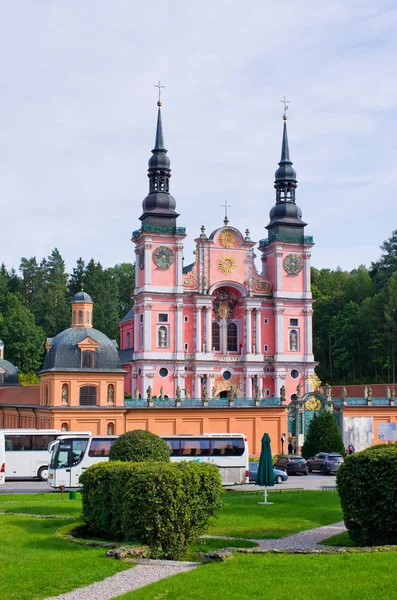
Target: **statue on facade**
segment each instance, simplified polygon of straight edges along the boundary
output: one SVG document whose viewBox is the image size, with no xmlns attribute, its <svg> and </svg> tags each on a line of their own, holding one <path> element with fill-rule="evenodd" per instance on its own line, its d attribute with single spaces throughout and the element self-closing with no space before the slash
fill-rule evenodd
<svg viewBox="0 0 397 600">
<path fill-rule="evenodd" d="M 347 398 L 347 391 L 345 386 L 343 386 L 341 393 L 341 395 L 343 403 L 345 403 Z"/>
<path fill-rule="evenodd" d="M 62 404 L 68 405 L 68 386 L 67 384 L 63 384 L 62 387 Z"/>
<path fill-rule="evenodd" d="M 202 392 L 202 397 L 203 401 L 208 401 L 208 392 L 206 386 L 204 386 Z"/>
<path fill-rule="evenodd" d="M 331 386 L 327 383 L 325 385 L 325 395 L 328 401 L 331 401 L 332 399 L 332 390 Z"/>
<path fill-rule="evenodd" d="M 266 396 L 266 391 L 265 387 L 262 387 L 262 397 L 265 398 Z"/>
<path fill-rule="evenodd" d="M 136 387 L 134 393 L 134 398 L 137 399 L 139 398 L 139 391 L 138 387 Z"/>
<path fill-rule="evenodd" d="M 297 386 L 296 391 L 297 389 L 297 394 L 298 398 L 301 398 L 302 396 L 303 387 L 301 383 L 300 382 Z"/>
<path fill-rule="evenodd" d="M 185 388 L 184 390 L 185 394 L 185 398 L 189 399 L 190 397 L 190 392 L 188 388 Z"/>
<path fill-rule="evenodd" d="M 395 399 L 395 389 L 393 386 L 390 390 L 390 399 L 391 403 L 394 403 Z"/>
<path fill-rule="evenodd" d="M 257 386 L 255 390 L 255 401 L 256 403 L 260 403 L 261 397 L 261 391 L 259 386 Z"/>
<path fill-rule="evenodd" d="M 152 387 L 149 385 L 147 389 L 147 399 L 148 401 L 152 400 Z"/>
<path fill-rule="evenodd" d="M 158 333 L 159 339 L 159 347 L 166 347 L 167 345 L 167 330 L 165 326 L 161 326 L 159 329 Z"/>
<path fill-rule="evenodd" d="M 114 387 L 111 383 L 108 387 L 108 402 L 109 404 L 113 404 L 114 402 Z"/>
<path fill-rule="evenodd" d="M 390 388 L 388 385 L 386 388 L 386 397 L 390 402 L 391 394 Z"/>
<path fill-rule="evenodd" d="M 286 390 L 285 385 L 282 385 L 280 389 L 280 399 L 282 404 L 286 402 Z"/>
<path fill-rule="evenodd" d="M 160 398 L 163 399 L 164 399 L 164 390 L 163 386 L 161 386 L 160 391 Z"/>
<path fill-rule="evenodd" d="M 369 403 L 372 399 L 372 388 L 369 386 L 367 386 L 366 391 L 366 398 Z"/>
<path fill-rule="evenodd" d="M 290 340 L 290 350 L 293 351 L 297 351 L 297 333 L 295 330 L 291 330 L 289 338 Z"/>
<path fill-rule="evenodd" d="M 238 385 L 235 386 L 234 397 L 235 399 L 239 399 L 240 395 L 240 390 Z"/>
<path fill-rule="evenodd" d="M 216 389 L 214 386 L 212 389 L 212 398 L 215 398 L 216 396 Z"/>
<path fill-rule="evenodd" d="M 176 399 L 179 400 L 181 399 L 181 389 L 179 385 L 178 385 L 175 392 L 176 396 Z"/>
</svg>

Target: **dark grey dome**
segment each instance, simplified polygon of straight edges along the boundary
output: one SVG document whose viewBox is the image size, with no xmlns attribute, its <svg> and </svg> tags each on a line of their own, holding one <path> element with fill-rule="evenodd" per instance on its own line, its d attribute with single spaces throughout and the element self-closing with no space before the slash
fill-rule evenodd
<svg viewBox="0 0 397 600">
<path fill-rule="evenodd" d="M 4 359 L 0 359 L 0 372 L 4 371 L 3 381 L 2 385 L 18 385 L 18 369 L 10 362 Z"/>
<path fill-rule="evenodd" d="M 173 196 L 167 193 L 159 192 L 154 192 L 149 194 L 145 198 L 142 203 L 143 213 L 150 212 L 154 213 L 158 212 L 162 213 L 171 211 L 175 215 L 176 202 Z"/>
<path fill-rule="evenodd" d="M 101 332 L 93 328 L 72 327 L 58 334 L 51 340 L 52 346 L 47 352 L 44 362 L 42 371 L 50 370 L 57 371 L 71 370 L 85 371 L 89 370 L 98 371 L 121 371 L 121 365 L 115 341 L 111 340 Z M 92 369 L 81 368 L 81 352 L 77 344 L 89 337 L 96 341 L 99 345 L 95 352 L 95 367 Z"/>
<path fill-rule="evenodd" d="M 92 297 L 91 299 L 90 295 L 83 291 L 79 291 L 81 292 L 76 293 L 71 302 L 74 303 L 89 303 L 93 304 Z"/>
<path fill-rule="evenodd" d="M 292 162 L 279 162 L 279 167 L 275 173 L 275 183 L 282 181 L 291 181 L 296 183 L 296 172 L 292 166 Z"/>
<path fill-rule="evenodd" d="M 298 205 L 293 202 L 280 202 L 272 207 L 269 214 L 270 220 L 269 226 L 275 221 L 279 221 L 279 220 L 296 222 L 297 221 L 301 222 L 302 212 Z"/>
</svg>

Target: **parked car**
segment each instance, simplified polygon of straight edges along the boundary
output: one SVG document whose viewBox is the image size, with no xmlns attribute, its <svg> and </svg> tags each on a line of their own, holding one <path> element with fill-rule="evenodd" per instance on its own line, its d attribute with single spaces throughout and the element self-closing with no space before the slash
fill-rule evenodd
<svg viewBox="0 0 397 600">
<path fill-rule="evenodd" d="M 256 476 L 258 468 L 259 462 L 250 462 L 249 465 L 249 479 L 250 483 L 255 483 Z M 273 468 L 274 476 L 274 480 L 276 484 L 282 483 L 283 481 L 287 481 L 288 477 L 288 475 L 283 471 Z"/>
<path fill-rule="evenodd" d="M 277 458 L 274 465 L 275 468 L 283 470 L 289 475 L 298 474 L 300 473 L 304 475 L 308 475 L 308 468 L 306 460 L 303 457 L 295 455 L 282 455 Z"/>
<path fill-rule="evenodd" d="M 315 471 L 319 471 L 323 474 L 331 474 L 336 473 L 338 469 L 343 462 L 343 457 L 338 453 L 329 453 L 321 452 L 307 460 L 308 467 L 310 472 Z"/>
</svg>

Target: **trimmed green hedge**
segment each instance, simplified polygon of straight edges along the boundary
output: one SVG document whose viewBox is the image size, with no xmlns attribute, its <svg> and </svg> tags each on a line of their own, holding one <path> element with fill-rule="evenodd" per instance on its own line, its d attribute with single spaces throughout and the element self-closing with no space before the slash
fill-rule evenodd
<svg viewBox="0 0 397 600">
<path fill-rule="evenodd" d="M 85 471 L 81 477 L 83 502 L 83 517 L 92 534 L 110 539 L 133 540 L 150 546 L 154 555 L 175 559 L 181 558 L 186 553 L 188 544 L 195 540 L 204 530 L 210 517 L 219 509 L 222 490 L 219 472 L 216 466 L 203 463 L 190 462 L 172 463 L 149 462 L 135 463 L 113 462 L 95 464 Z"/>
<path fill-rule="evenodd" d="M 337 485 L 343 511 L 345 523 L 351 538 L 360 545 L 365 546 L 392 544 L 397 544 L 397 444 L 374 446 L 358 453 L 348 456 L 340 467 L 337 474 Z"/>
<path fill-rule="evenodd" d="M 162 439 L 149 431 L 141 430 L 133 430 L 122 435 L 115 441 L 110 450 L 109 461 L 116 461 L 140 462 L 148 460 L 166 462 L 170 462 L 170 451 L 167 443 Z"/>
</svg>

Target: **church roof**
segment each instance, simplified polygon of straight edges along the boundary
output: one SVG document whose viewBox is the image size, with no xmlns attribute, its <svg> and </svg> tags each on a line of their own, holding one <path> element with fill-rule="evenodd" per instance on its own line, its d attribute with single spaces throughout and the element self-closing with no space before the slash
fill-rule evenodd
<svg viewBox="0 0 397 600">
<path fill-rule="evenodd" d="M 12 385 L 18 385 L 18 369 L 9 361 L 4 359 L 0 359 L 0 372 L 4 372 L 3 382 L 1 385 L 7 386 Z"/>
<path fill-rule="evenodd" d="M 133 319 L 135 313 L 133 308 L 132 306 L 126 314 L 121 321 L 122 322 L 131 321 L 129 320 Z"/>
<path fill-rule="evenodd" d="M 52 346 L 47 352 L 44 362 L 42 371 L 58 371 L 69 370 L 86 372 L 88 369 L 81 367 L 81 352 L 78 344 L 87 338 L 90 338 L 99 344 L 95 351 L 95 367 L 89 370 L 97 372 L 102 371 L 106 372 L 113 371 L 121 371 L 121 365 L 116 341 L 110 339 L 103 333 L 93 328 L 76 327 L 72 327 L 56 335 L 52 340 Z"/>
<path fill-rule="evenodd" d="M 76 293 L 71 302 L 72 303 L 93 303 L 92 299 L 89 294 L 83 291 L 79 291 L 81 292 Z"/>
</svg>

